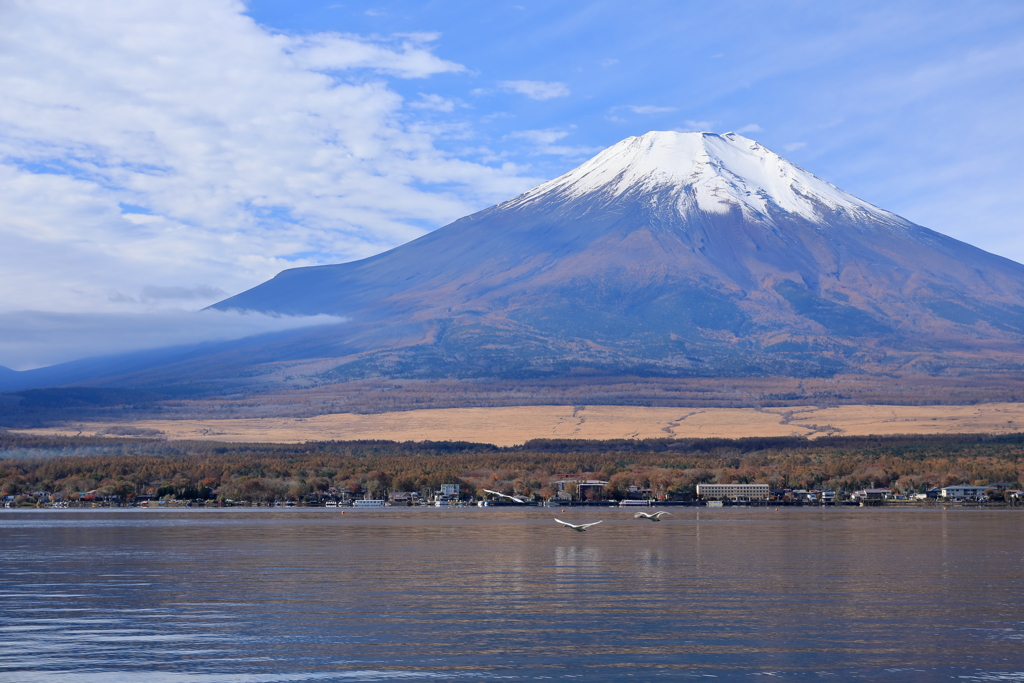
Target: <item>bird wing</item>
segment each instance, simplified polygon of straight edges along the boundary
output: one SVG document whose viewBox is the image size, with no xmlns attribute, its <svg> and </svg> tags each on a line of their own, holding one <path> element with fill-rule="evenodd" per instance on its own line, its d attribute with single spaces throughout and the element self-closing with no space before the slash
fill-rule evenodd
<svg viewBox="0 0 1024 683">
<path fill-rule="evenodd" d="M 511 496 L 496 491 L 485 489 L 483 490 L 487 493 L 489 493 L 500 497 L 507 498 L 511 498 Z"/>
<path fill-rule="evenodd" d="M 580 528 L 585 529 L 592 526 L 599 524 L 604 520 L 599 520 L 599 521 L 591 523 L 580 525 L 579 526 Z"/>
<path fill-rule="evenodd" d="M 577 525 L 560 520 L 556 518 L 553 520 L 565 526 L 575 529 L 579 527 L 579 525 Z"/>
<path fill-rule="evenodd" d="M 648 514 L 640 511 L 639 511 L 634 515 L 634 519 L 643 517 L 644 518 L 649 518 L 652 516 Z"/>
<path fill-rule="evenodd" d="M 659 517 L 662 515 L 667 515 L 672 516 L 672 513 L 664 511 L 660 511 L 656 513 L 652 516 Z"/>
</svg>

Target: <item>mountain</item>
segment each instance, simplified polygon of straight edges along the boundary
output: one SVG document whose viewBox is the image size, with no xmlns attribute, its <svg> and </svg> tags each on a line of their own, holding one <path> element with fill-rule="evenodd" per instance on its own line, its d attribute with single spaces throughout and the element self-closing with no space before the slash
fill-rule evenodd
<svg viewBox="0 0 1024 683">
<path fill-rule="evenodd" d="M 0 399 L 0 422 L 25 423 L 73 403 L 81 415 L 156 405 L 161 415 L 266 415 L 476 405 L 623 403 L 688 406 L 850 402 L 947 402 L 1019 400 L 1024 354 L 1024 266 L 924 228 L 842 191 L 747 138 L 734 134 L 653 132 L 617 143 L 579 167 L 508 201 L 471 215 L 388 252 L 352 263 L 286 270 L 268 282 L 216 304 L 214 308 L 344 316 L 346 322 L 220 342 L 89 359 L 23 372 L 0 372 L 0 391 L 18 391 Z M 103 388 L 99 393 L 30 393 L 38 387 Z"/>
<path fill-rule="evenodd" d="M 844 192 L 753 141 L 736 134 L 653 132 L 616 144 L 570 172 L 503 203 L 464 218 L 412 242 L 370 258 L 343 264 L 286 270 L 268 282 L 216 304 L 216 308 L 299 314 L 331 313 L 349 318 L 346 326 L 295 339 L 292 355 L 339 359 L 337 366 L 321 374 L 324 382 L 366 377 L 535 377 L 577 372 L 674 377 L 764 375 L 827 376 L 837 372 L 952 372 L 1019 367 L 1024 343 L 1024 266 L 917 225 Z"/>
</svg>

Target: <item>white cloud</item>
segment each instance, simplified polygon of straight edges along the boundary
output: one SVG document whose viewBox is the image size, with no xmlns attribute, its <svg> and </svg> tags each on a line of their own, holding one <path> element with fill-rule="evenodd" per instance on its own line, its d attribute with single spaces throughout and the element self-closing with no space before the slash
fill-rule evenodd
<svg viewBox="0 0 1024 683">
<path fill-rule="evenodd" d="M 515 81 L 503 81 L 498 84 L 504 90 L 521 94 L 535 100 L 546 100 L 561 97 L 565 97 L 571 94 L 569 89 L 564 83 L 558 82 L 551 82 L 524 80 L 517 80 Z"/>
<path fill-rule="evenodd" d="M 791 143 L 783 144 L 782 146 L 785 151 L 790 152 L 796 151 L 806 147 L 808 143 L 804 142 L 793 142 Z"/>
<path fill-rule="evenodd" d="M 286 52 L 291 55 L 296 65 L 301 68 L 316 71 L 342 71 L 351 69 L 364 68 L 405 78 L 423 78 L 439 73 L 467 71 L 464 66 L 441 59 L 420 45 L 436 39 L 437 34 L 404 34 L 405 40 L 397 47 L 370 43 L 360 38 L 329 33 L 307 36 L 289 38 L 285 45 Z"/>
<path fill-rule="evenodd" d="M 263 333 L 345 322 L 343 318 L 323 315 L 305 317 L 273 316 L 249 312 L 206 310 L 197 312 L 165 310 L 144 315 L 124 314 L 94 314 L 23 311 L 0 314 L 0 327 L 5 331 L 0 337 L 0 364 L 15 370 L 27 370 L 82 358 L 211 341 L 227 341 Z"/>
<path fill-rule="evenodd" d="M 619 63 L 619 59 L 608 58 L 601 60 L 600 65 L 606 68 L 614 65 Z"/>
<path fill-rule="evenodd" d="M 420 99 L 409 103 L 409 106 L 415 109 L 419 109 L 434 110 L 449 113 L 455 110 L 457 105 L 456 101 L 436 94 L 429 94 L 419 93 Z"/>
<path fill-rule="evenodd" d="M 635 105 L 628 105 L 621 107 L 631 111 L 636 114 L 646 115 L 675 112 L 678 109 L 674 107 L 670 107 L 647 105 L 643 105 L 639 106 Z"/>
<path fill-rule="evenodd" d="M 147 285 L 142 287 L 142 296 L 144 300 L 174 300 L 178 301 L 211 300 L 216 301 L 227 297 L 227 292 L 215 287 L 207 285 L 199 285 L 194 287 L 172 286 L 168 287 L 162 286 Z"/>
<path fill-rule="evenodd" d="M 572 159 L 593 155 L 601 149 L 593 147 L 556 145 L 555 143 L 568 136 L 573 132 L 560 129 L 545 129 L 541 130 L 532 130 L 516 131 L 509 134 L 508 138 L 525 140 L 533 145 L 531 154 L 540 155 L 551 155 L 560 156 Z"/>
<path fill-rule="evenodd" d="M 287 268 L 368 256 L 424 233 L 423 226 L 437 226 L 524 190 L 535 182 L 507 170 L 459 160 L 437 150 L 435 139 L 459 131 L 419 125 L 415 109 L 387 85 L 387 78 L 426 78 L 434 74 L 463 72 L 462 66 L 434 55 L 428 44 L 437 34 L 415 34 L 371 39 L 331 33 L 299 36 L 275 34 L 256 24 L 235 0 L 179 0 L 173 3 L 127 3 L 120 0 L 5 2 L 0 29 L 0 242 L 0 310 L 147 310 L 163 301 L 145 295 L 144 288 L 191 288 L 202 282 L 210 291 L 239 292 Z M 415 102 L 448 106 L 429 97 Z"/>
<path fill-rule="evenodd" d="M 760 126 L 756 124 L 752 123 L 737 129 L 735 132 L 741 134 L 746 133 L 750 133 L 763 132 L 764 129 Z"/>
<path fill-rule="evenodd" d="M 509 137 L 523 139 L 539 145 L 546 145 L 551 144 L 566 137 L 571 134 L 569 131 L 554 129 L 548 129 L 544 130 L 531 130 L 519 131 L 511 133 Z"/>
<path fill-rule="evenodd" d="M 676 129 L 682 132 L 706 132 L 711 130 L 713 126 L 713 122 L 707 121 L 685 120 L 684 125 Z"/>
</svg>

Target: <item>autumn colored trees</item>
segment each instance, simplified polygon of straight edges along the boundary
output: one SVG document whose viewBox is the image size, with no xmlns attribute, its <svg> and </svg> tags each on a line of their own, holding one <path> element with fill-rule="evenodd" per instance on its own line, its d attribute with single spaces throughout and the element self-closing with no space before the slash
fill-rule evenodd
<svg viewBox="0 0 1024 683">
<path fill-rule="evenodd" d="M 0 494 L 13 497 L 41 490 L 73 498 L 91 495 L 128 497 L 143 494 L 159 497 L 228 499 L 261 502 L 322 496 L 331 490 L 381 497 L 393 491 L 433 492 L 444 483 L 459 483 L 462 491 L 478 492 L 485 488 L 512 494 L 551 498 L 555 492 L 554 481 L 569 474 L 583 479 L 607 481 L 604 490 L 588 488 L 588 495 L 614 499 L 627 497 L 632 486 L 658 498 L 687 497 L 698 483 L 766 483 L 775 488 L 823 488 L 839 491 L 884 485 L 907 494 L 935 486 L 1005 482 L 1019 486 L 1024 477 L 1024 435 L 991 437 L 980 435 L 873 437 L 828 437 L 811 441 L 797 437 L 686 440 L 656 439 L 631 441 L 537 440 L 512 448 L 457 442 L 309 442 L 302 444 L 235 444 L 124 438 L 35 437 L 0 432 Z"/>
</svg>

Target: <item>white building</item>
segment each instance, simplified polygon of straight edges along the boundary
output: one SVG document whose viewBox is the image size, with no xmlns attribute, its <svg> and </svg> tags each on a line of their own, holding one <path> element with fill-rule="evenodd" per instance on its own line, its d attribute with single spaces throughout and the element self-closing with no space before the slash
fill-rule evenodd
<svg viewBox="0 0 1024 683">
<path fill-rule="evenodd" d="M 957 500 L 974 501 L 983 500 L 987 498 L 986 492 L 992 487 L 980 486 L 950 486 L 944 487 L 941 491 L 941 497 L 951 500 Z"/>
<path fill-rule="evenodd" d="M 442 496 L 451 496 L 458 497 L 460 492 L 460 484 L 442 484 L 440 491 Z"/>
<path fill-rule="evenodd" d="M 889 488 L 871 488 L 856 491 L 850 496 L 855 500 L 861 501 L 874 500 L 884 500 L 892 498 L 894 494 Z"/>
<path fill-rule="evenodd" d="M 770 496 L 770 488 L 768 484 L 698 484 L 696 488 L 697 496 L 705 500 L 721 500 L 726 499 L 738 501 L 768 500 Z"/>
</svg>

